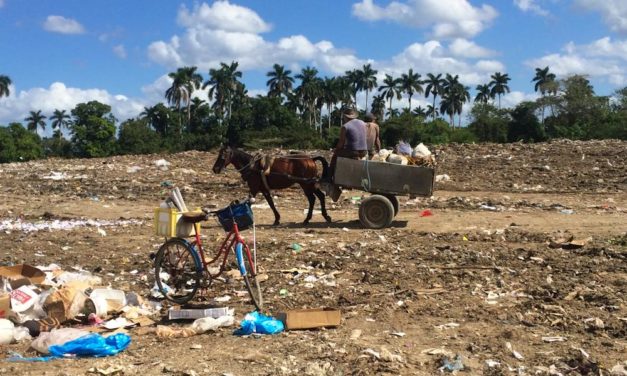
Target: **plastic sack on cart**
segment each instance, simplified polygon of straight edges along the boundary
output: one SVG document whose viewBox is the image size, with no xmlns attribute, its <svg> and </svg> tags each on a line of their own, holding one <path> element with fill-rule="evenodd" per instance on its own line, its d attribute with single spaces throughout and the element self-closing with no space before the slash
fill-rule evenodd
<svg viewBox="0 0 627 376">
<path fill-rule="evenodd" d="M 284 330 L 284 326 L 282 322 L 272 317 L 266 316 L 256 311 L 246 315 L 241 322 L 241 327 L 234 332 L 235 335 L 249 335 L 254 333 L 261 334 L 276 334 L 281 332 Z"/>
<path fill-rule="evenodd" d="M 412 149 L 411 145 L 403 141 L 400 141 L 396 146 L 396 153 L 400 155 L 412 156 Z"/>
</svg>

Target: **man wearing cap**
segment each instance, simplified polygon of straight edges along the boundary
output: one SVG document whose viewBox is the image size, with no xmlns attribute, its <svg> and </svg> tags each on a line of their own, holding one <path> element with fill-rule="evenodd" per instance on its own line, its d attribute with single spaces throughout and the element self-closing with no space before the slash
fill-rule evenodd
<svg viewBox="0 0 627 376">
<path fill-rule="evenodd" d="M 366 113 L 365 119 L 367 130 L 367 147 L 369 159 L 371 159 L 381 149 L 381 145 L 379 135 L 379 126 L 376 122 L 376 117 L 371 113 Z"/>
<path fill-rule="evenodd" d="M 361 120 L 357 119 L 357 112 L 352 109 L 344 110 L 343 117 L 344 123 L 341 128 L 338 142 L 331 160 L 330 167 L 331 176 L 333 176 L 338 157 L 342 157 L 354 159 L 360 159 L 365 157 L 368 153 L 366 124 Z"/>
</svg>

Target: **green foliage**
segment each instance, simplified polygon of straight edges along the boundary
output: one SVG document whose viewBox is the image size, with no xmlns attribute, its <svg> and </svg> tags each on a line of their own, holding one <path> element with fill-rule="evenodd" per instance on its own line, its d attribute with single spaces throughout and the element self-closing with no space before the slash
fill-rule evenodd
<svg viewBox="0 0 627 376">
<path fill-rule="evenodd" d="M 535 103 L 531 102 L 523 102 L 510 112 L 512 119 L 508 126 L 508 140 L 511 142 L 516 142 L 522 140 L 526 142 L 537 142 L 545 140 L 546 136 L 543 128 L 535 115 L 536 107 Z"/>
<path fill-rule="evenodd" d="M 44 138 L 42 141 L 42 145 L 45 157 L 62 157 L 66 158 L 72 156 L 72 144 L 68 139 L 62 138 L 59 133 L 59 136 L 54 136 L 51 138 Z"/>
<path fill-rule="evenodd" d="M 78 104 L 71 112 L 74 118 L 71 130 L 73 147 L 75 155 L 82 157 L 106 157 L 114 154 L 116 150 L 116 142 L 115 137 L 116 129 L 115 124 L 115 119 L 111 113 L 111 107 L 96 101 Z"/>
<path fill-rule="evenodd" d="M 491 142 L 502 143 L 507 142 L 508 126 L 509 117 L 506 111 L 497 109 L 494 105 L 487 104 L 475 104 L 471 111 L 471 122 L 468 126 L 468 130 L 474 134 L 476 139 L 481 142 Z"/>
<path fill-rule="evenodd" d="M 36 159 L 43 157 L 43 151 L 40 138 L 37 134 L 28 131 L 19 123 L 12 123 L 7 127 L 0 127 L 0 163 L 19 161 L 26 161 Z"/>
<path fill-rule="evenodd" d="M 151 129 L 146 120 L 141 120 L 131 119 L 122 123 L 119 129 L 118 142 L 118 152 L 121 154 L 147 154 L 159 152 L 161 149 L 161 137 L 155 130 Z"/>
</svg>

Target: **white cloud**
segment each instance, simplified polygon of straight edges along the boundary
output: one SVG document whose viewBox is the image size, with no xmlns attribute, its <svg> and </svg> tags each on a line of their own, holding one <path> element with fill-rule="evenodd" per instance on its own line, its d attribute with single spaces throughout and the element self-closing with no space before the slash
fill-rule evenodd
<svg viewBox="0 0 627 376">
<path fill-rule="evenodd" d="M 191 28 L 201 28 L 216 29 L 233 32 L 254 33 L 260 33 L 268 31 L 272 28 L 252 10 L 248 8 L 232 4 L 227 1 L 216 1 L 210 6 L 205 3 L 195 6 L 192 12 L 183 5 L 180 9 L 178 15 L 178 22 L 181 26 Z"/>
<path fill-rule="evenodd" d="M 312 42 L 303 35 L 293 35 L 282 38 L 275 42 L 266 40 L 259 34 L 270 29 L 269 25 L 252 10 L 244 7 L 232 5 L 226 1 L 219 1 L 210 6 L 204 3 L 195 7 L 192 12 L 183 6 L 179 9 L 178 23 L 187 28 L 183 34 L 172 36 L 169 41 L 155 41 L 148 46 L 148 55 L 150 59 L 171 69 L 186 65 L 197 66 L 201 72 L 218 66 L 220 62 L 238 61 L 241 70 L 258 69 L 268 69 L 275 63 L 289 65 L 298 64 L 313 65 L 336 74 L 355 67 L 361 62 L 352 51 L 335 48 L 331 42 L 327 41 Z"/>
<path fill-rule="evenodd" d="M 474 58 L 482 58 L 489 57 L 495 55 L 495 52 L 486 48 L 482 47 L 471 41 L 461 38 L 457 38 L 449 45 L 449 49 L 453 55 L 461 57 Z"/>
<path fill-rule="evenodd" d="M 444 73 L 458 74 L 460 77 L 460 82 L 471 87 L 477 84 L 482 84 L 489 81 L 490 75 L 497 71 L 505 71 L 504 65 L 498 61 L 492 60 L 481 60 L 472 65 L 465 60 L 448 55 L 446 50 L 439 41 L 432 40 L 423 44 L 415 43 L 409 46 L 399 54 L 395 56 L 388 62 L 376 64 L 381 74 L 387 73 L 397 77 L 406 72 L 410 68 L 424 77 L 427 73 L 431 73 L 435 74 Z"/>
<path fill-rule="evenodd" d="M 535 101 L 539 97 L 537 93 L 526 93 L 518 91 L 512 91 L 501 97 L 501 107 L 506 108 L 512 108 L 524 101 Z"/>
<path fill-rule="evenodd" d="M 53 32 L 64 34 L 81 34 L 85 32 L 84 27 L 76 20 L 56 15 L 49 15 L 43 24 L 43 28 L 48 31 Z"/>
<path fill-rule="evenodd" d="M 614 41 L 609 37 L 605 37 L 586 45 L 577 45 L 571 42 L 564 46 L 563 53 L 556 53 L 543 56 L 539 58 L 529 60 L 524 63 L 531 68 L 549 66 L 551 71 L 562 78 L 569 75 L 578 74 L 586 75 L 597 78 L 603 79 L 615 86 L 622 86 L 627 85 L 627 40 L 618 40 Z"/>
<path fill-rule="evenodd" d="M 115 55 L 122 59 L 126 59 L 127 55 L 127 53 L 124 46 L 121 44 L 113 47 L 112 49 Z"/>
<path fill-rule="evenodd" d="M 102 89 L 84 89 L 69 87 L 60 82 L 54 82 L 47 88 L 34 88 L 17 92 L 11 89 L 11 95 L 0 100 L 0 124 L 7 124 L 11 122 L 23 122 L 24 118 L 28 116 L 29 111 L 41 110 L 48 117 L 55 109 L 71 111 L 77 104 L 95 100 L 110 105 L 114 116 L 121 121 L 137 116 L 142 111 L 145 104 L 142 100 L 130 99 L 123 95 L 114 95 Z"/>
<path fill-rule="evenodd" d="M 537 0 L 514 0 L 514 4 L 520 9 L 524 12 L 532 12 L 538 15 L 543 16 L 547 16 L 550 14 L 549 11 L 541 7 L 537 2 Z"/>
<path fill-rule="evenodd" d="M 605 23 L 610 27 L 612 31 L 627 34 L 627 1 L 623 0 L 575 0 L 575 3 L 585 9 L 600 12 L 603 17 Z"/>
<path fill-rule="evenodd" d="M 370 21 L 378 21 L 383 20 L 395 22 L 413 27 L 422 28 L 432 27 L 432 33 L 434 38 L 472 37 L 487 28 L 492 20 L 497 17 L 498 13 L 493 7 L 484 4 L 479 7 L 475 7 L 467 0 L 416 0 L 394 1 L 383 7 L 375 4 L 374 0 L 364 0 L 354 4 L 352 10 L 353 14 L 360 19 Z"/>
</svg>

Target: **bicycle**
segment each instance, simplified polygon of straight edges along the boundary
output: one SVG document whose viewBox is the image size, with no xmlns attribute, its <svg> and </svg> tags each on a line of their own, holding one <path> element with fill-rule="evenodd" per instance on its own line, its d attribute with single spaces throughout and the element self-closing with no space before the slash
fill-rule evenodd
<svg viewBox="0 0 627 376">
<path fill-rule="evenodd" d="M 235 256 L 237 265 L 253 304 L 258 311 L 262 310 L 263 300 L 257 277 L 256 262 L 247 244 L 240 234 L 240 230 L 248 229 L 253 223 L 253 216 L 251 206 L 254 198 L 249 198 L 242 201 L 233 201 L 228 207 L 214 211 L 210 211 L 202 208 L 202 212 L 183 213 L 182 220 L 186 223 L 193 224 L 193 241 L 180 237 L 172 237 L 166 240 L 157 253 L 155 259 L 155 276 L 158 289 L 167 299 L 179 304 L 184 304 L 192 299 L 202 284 L 208 288 L 212 281 L 223 273 L 226 269 L 227 258 L 232 249 Z M 207 220 L 211 216 L 216 216 L 220 224 L 227 234 L 212 259 L 207 260 L 200 236 L 200 223 Z M 217 263 L 219 267 L 214 274 L 210 266 Z M 221 256 L 223 261 L 219 262 Z"/>
</svg>

